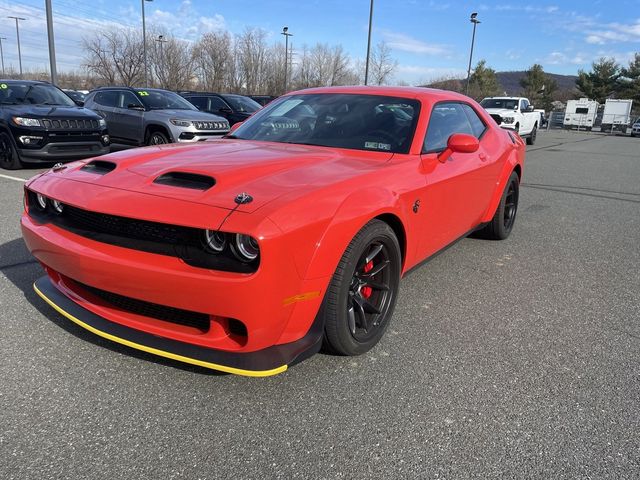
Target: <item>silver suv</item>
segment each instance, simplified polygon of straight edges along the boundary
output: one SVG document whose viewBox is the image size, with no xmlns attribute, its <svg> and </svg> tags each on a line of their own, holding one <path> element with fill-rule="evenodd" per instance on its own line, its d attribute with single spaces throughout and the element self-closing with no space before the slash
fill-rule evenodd
<svg viewBox="0 0 640 480">
<path fill-rule="evenodd" d="M 228 133 L 230 128 L 228 121 L 220 116 L 202 112 L 182 97 L 172 92 L 159 89 L 147 89 L 123 87 L 105 87 L 91 91 L 85 99 L 84 106 L 103 116 L 106 120 L 112 142 L 137 146 L 181 142 L 195 142 L 222 136 Z"/>
</svg>

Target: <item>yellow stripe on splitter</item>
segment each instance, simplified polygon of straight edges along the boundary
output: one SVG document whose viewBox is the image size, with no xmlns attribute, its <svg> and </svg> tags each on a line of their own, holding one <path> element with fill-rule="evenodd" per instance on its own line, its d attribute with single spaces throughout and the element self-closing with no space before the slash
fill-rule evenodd
<svg viewBox="0 0 640 480">
<path fill-rule="evenodd" d="M 42 292 L 38 288 L 34 283 L 33 287 L 36 293 L 46 302 L 58 312 L 81 327 L 95 334 L 111 341 L 125 345 L 132 348 L 156 355 L 182 362 L 232 374 L 256 377 L 263 377 L 275 375 L 286 371 L 288 366 L 284 365 L 273 369 L 260 371 L 246 370 L 217 364 L 191 358 L 139 344 L 113 335 L 102 331 L 80 320 L 60 307 L 51 300 Z"/>
</svg>

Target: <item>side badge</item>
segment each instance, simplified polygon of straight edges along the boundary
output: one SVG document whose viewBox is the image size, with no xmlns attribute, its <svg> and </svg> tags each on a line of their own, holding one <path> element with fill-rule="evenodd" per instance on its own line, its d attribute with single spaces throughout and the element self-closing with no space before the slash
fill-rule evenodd
<svg viewBox="0 0 640 480">
<path fill-rule="evenodd" d="M 417 214 L 420 206 L 420 200 L 418 199 L 414 201 L 413 208 L 412 207 L 413 212 Z"/>
</svg>

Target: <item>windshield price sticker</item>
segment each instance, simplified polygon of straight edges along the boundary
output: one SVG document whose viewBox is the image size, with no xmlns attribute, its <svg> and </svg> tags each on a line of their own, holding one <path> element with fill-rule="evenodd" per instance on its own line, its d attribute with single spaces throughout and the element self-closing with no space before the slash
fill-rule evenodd
<svg viewBox="0 0 640 480">
<path fill-rule="evenodd" d="M 365 142 L 365 148 L 370 149 L 374 149 L 390 151 L 391 150 L 391 146 L 390 144 L 375 142 Z"/>
<path fill-rule="evenodd" d="M 5 83 L 1 83 L 0 85 L 0 89 L 7 89 L 8 87 L 9 86 Z"/>
<path fill-rule="evenodd" d="M 140 96 L 149 96 L 149 93 L 146 91 L 139 91 L 138 94 Z"/>
</svg>

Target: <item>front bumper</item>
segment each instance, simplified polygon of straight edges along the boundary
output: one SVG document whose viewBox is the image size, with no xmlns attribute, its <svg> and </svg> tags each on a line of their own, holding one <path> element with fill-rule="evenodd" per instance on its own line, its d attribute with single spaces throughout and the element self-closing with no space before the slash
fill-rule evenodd
<svg viewBox="0 0 640 480">
<path fill-rule="evenodd" d="M 44 276 L 34 283 L 35 292 L 58 312 L 81 327 L 101 337 L 132 348 L 174 360 L 232 374 L 261 377 L 274 375 L 286 371 L 289 366 L 299 362 L 319 351 L 322 339 L 322 328 L 317 319 L 307 334 L 298 341 L 270 347 L 259 351 L 241 354 L 221 351 L 157 336 L 107 320 L 80 306 L 63 293 L 66 289 L 64 282 L 59 276 L 57 280 Z"/>
<path fill-rule="evenodd" d="M 88 142 L 71 142 L 49 143 L 38 149 L 28 148 L 19 148 L 18 151 L 21 159 L 28 161 L 50 162 L 62 159 L 65 160 L 77 160 L 109 153 L 110 149 L 109 145 L 105 145 L 100 141 L 94 141 Z"/>
<path fill-rule="evenodd" d="M 293 258 L 282 240 L 268 232 L 260 249 L 264 259 L 255 273 L 245 274 L 219 271 L 189 266 L 178 258 L 108 244 L 78 235 L 51 224 L 38 222 L 25 213 L 21 223 L 24 239 L 30 251 L 42 264 L 60 293 L 79 307 L 108 323 L 131 329 L 151 338 L 159 338 L 172 345 L 179 344 L 198 352 L 211 351 L 209 356 L 197 355 L 194 360 L 214 364 L 207 367 L 220 370 L 239 369 L 262 371 L 273 370 L 294 362 L 298 355 L 297 350 L 263 366 L 264 354 L 256 355 L 260 350 L 277 351 L 288 344 L 302 342 L 306 345 L 316 317 L 328 279 L 302 280 L 298 274 Z M 198 329 L 126 308 L 93 296 L 83 285 L 134 300 L 205 315 L 208 329 Z M 232 321 L 241 322 L 247 329 L 239 336 L 231 326 Z M 192 359 L 181 350 L 173 347 L 160 351 Z M 256 359 L 251 369 L 237 359 L 244 356 Z M 228 222 L 241 221 L 245 216 L 236 215 L 229 218 Z M 156 344 L 141 342 L 142 346 L 158 349 Z M 174 357 L 169 357 L 190 363 L 196 362 Z M 275 366 L 284 357 L 286 361 Z"/>
</svg>

